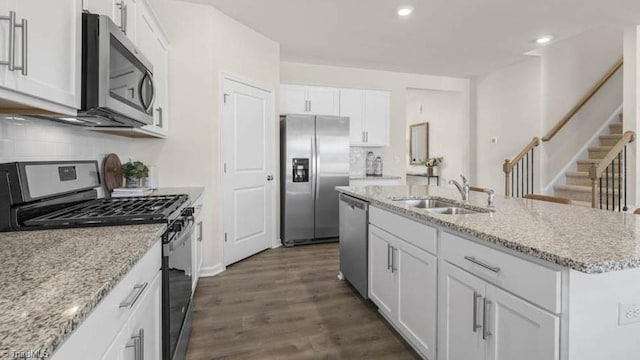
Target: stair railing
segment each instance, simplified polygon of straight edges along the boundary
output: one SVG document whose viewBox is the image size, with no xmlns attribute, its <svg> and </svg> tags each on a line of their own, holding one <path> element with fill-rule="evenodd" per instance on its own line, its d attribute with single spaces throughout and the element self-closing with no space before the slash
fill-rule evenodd
<svg viewBox="0 0 640 360">
<path fill-rule="evenodd" d="M 582 98 L 542 139 L 542 141 L 546 142 L 550 140 L 573 118 L 580 109 L 585 106 L 588 102 L 613 76 L 623 65 L 623 59 L 620 59 Z"/>
<path fill-rule="evenodd" d="M 503 165 L 503 170 L 505 177 L 505 197 L 521 197 L 529 193 L 534 192 L 534 176 L 535 172 L 534 159 L 534 149 L 540 145 L 540 140 L 538 137 L 534 137 L 520 152 L 513 160 L 506 159 Z"/>
<path fill-rule="evenodd" d="M 635 132 L 631 131 L 626 131 L 622 137 L 603 158 L 598 163 L 594 163 L 589 170 L 589 175 L 592 185 L 592 198 L 591 202 L 592 208 L 597 208 L 609 210 L 627 211 L 627 145 L 635 140 Z"/>
</svg>

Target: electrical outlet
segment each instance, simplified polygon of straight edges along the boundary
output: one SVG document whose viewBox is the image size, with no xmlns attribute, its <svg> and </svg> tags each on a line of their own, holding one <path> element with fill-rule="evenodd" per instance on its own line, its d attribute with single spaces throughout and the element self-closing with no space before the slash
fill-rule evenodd
<svg viewBox="0 0 640 360">
<path fill-rule="evenodd" d="M 491 137 L 490 139 L 490 143 L 493 144 L 497 144 L 498 142 L 498 137 Z"/>
<path fill-rule="evenodd" d="M 619 304 L 619 326 L 640 322 L 640 301 L 636 301 L 638 302 L 622 303 Z"/>
</svg>

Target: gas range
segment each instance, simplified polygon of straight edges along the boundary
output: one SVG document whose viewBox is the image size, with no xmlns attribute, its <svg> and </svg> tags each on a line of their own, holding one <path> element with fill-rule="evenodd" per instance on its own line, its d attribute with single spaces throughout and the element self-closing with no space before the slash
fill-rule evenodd
<svg viewBox="0 0 640 360">
<path fill-rule="evenodd" d="M 148 223 L 170 223 L 189 212 L 187 195 L 167 195 L 121 198 L 98 198 L 96 188 L 101 185 L 97 161 L 64 161 L 62 162 L 20 162 L 0 164 L 0 231 L 14 231 L 99 226 L 143 224 Z"/>
</svg>

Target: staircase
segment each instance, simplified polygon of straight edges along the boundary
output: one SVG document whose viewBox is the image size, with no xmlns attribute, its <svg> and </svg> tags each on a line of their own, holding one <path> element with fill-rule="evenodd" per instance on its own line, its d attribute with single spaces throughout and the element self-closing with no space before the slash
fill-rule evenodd
<svg viewBox="0 0 640 360">
<path fill-rule="evenodd" d="M 582 159 L 577 161 L 575 168 L 578 171 L 569 171 L 565 174 L 566 178 L 566 185 L 554 185 L 554 195 L 560 197 L 571 199 L 573 204 L 587 207 L 591 207 L 592 189 L 592 183 L 589 174 L 589 170 L 594 163 L 598 164 L 622 137 L 623 131 L 622 120 L 623 122 L 622 114 L 620 114 L 618 120 L 612 123 L 608 127 L 608 134 L 601 134 L 599 137 L 599 145 L 588 148 L 588 159 Z M 619 176 L 616 174 L 611 174 L 608 181 L 603 184 L 603 187 L 608 189 L 609 194 L 617 196 L 619 183 Z M 619 169 L 622 162 L 614 161 L 615 167 Z"/>
</svg>

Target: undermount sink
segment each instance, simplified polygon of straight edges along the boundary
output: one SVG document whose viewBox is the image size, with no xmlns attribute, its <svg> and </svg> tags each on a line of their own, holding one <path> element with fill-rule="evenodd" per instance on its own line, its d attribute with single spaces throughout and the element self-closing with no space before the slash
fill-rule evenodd
<svg viewBox="0 0 640 360">
<path fill-rule="evenodd" d="M 433 199 L 407 199 L 403 200 L 396 200 L 396 201 L 404 204 L 410 207 L 425 209 L 440 208 L 452 207 L 453 204 Z"/>
<path fill-rule="evenodd" d="M 444 208 L 430 208 L 425 210 L 428 212 L 438 214 L 454 215 L 471 214 L 476 214 L 481 213 L 481 212 L 459 207 L 446 207 Z"/>
<path fill-rule="evenodd" d="M 482 213 L 485 211 L 474 210 L 458 206 L 453 202 L 449 202 L 436 199 L 398 199 L 393 202 L 401 203 L 407 206 L 423 210 L 430 213 L 437 214 L 455 215 L 470 214 L 477 214 Z"/>
</svg>

